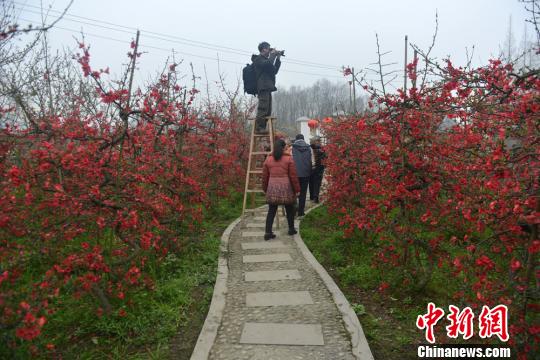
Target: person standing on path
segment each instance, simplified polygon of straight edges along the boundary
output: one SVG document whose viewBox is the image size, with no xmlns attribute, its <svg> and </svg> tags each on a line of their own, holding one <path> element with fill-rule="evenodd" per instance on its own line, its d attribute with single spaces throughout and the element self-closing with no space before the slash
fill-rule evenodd
<svg viewBox="0 0 540 360">
<path fill-rule="evenodd" d="M 310 145 L 312 149 L 312 172 L 310 177 L 309 186 L 310 200 L 314 201 L 315 203 L 319 203 L 319 195 L 325 168 L 323 161 L 325 159 L 326 155 L 321 145 L 320 137 L 316 136 L 310 141 Z"/>
<path fill-rule="evenodd" d="M 312 166 L 312 160 L 311 147 L 306 143 L 302 134 L 298 134 L 295 141 L 292 145 L 293 149 L 292 153 L 298 176 L 298 180 L 300 184 L 300 189 L 298 209 L 298 216 L 305 216 L 304 210 L 305 208 L 306 197 Z"/>
<path fill-rule="evenodd" d="M 300 187 L 297 176 L 295 165 L 290 155 L 284 152 L 286 144 L 282 138 L 275 141 L 273 153 L 267 157 L 263 165 L 263 176 L 262 183 L 269 209 L 267 214 L 264 239 L 268 240 L 276 237 L 272 230 L 273 222 L 279 205 L 285 205 L 287 220 L 289 229 L 288 234 L 293 235 L 297 233 L 294 227 L 294 205 L 296 201 L 296 196 L 300 191 Z"/>
<path fill-rule="evenodd" d="M 272 92 L 277 91 L 275 84 L 277 74 L 281 65 L 280 56 L 281 58 L 283 52 L 272 49 L 268 42 L 262 42 L 258 45 L 259 55 L 252 55 L 252 61 L 255 67 L 255 72 L 257 80 L 257 91 L 258 103 L 255 127 L 255 133 L 259 134 L 263 134 L 267 133 L 266 126 L 267 117 L 271 115 L 272 105 Z"/>
</svg>

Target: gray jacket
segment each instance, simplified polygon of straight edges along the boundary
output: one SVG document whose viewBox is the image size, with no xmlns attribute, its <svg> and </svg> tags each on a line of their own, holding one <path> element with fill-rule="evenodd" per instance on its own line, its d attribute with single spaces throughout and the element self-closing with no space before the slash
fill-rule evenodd
<svg viewBox="0 0 540 360">
<path fill-rule="evenodd" d="M 312 163 L 311 160 L 311 147 L 302 139 L 300 139 L 295 141 L 292 145 L 293 150 L 292 151 L 293 158 L 296 166 L 297 172 L 297 177 L 309 177 L 311 174 Z"/>
</svg>

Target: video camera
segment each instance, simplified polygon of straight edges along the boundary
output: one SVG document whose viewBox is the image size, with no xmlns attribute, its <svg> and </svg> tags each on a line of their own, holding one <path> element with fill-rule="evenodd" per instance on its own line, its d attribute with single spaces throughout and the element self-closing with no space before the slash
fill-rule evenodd
<svg viewBox="0 0 540 360">
<path fill-rule="evenodd" d="M 270 51 L 275 51 L 279 54 L 281 55 L 279 56 L 285 56 L 285 50 L 282 50 L 280 51 L 273 48 L 270 48 Z"/>
</svg>

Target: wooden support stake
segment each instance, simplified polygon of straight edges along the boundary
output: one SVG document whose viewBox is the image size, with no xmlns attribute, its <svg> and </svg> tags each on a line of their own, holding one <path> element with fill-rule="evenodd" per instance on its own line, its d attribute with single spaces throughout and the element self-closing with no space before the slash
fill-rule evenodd
<svg viewBox="0 0 540 360">
<path fill-rule="evenodd" d="M 404 62 L 404 92 L 406 95 L 407 89 L 407 59 L 408 37 L 406 34 L 405 39 L 405 43 Z"/>
</svg>

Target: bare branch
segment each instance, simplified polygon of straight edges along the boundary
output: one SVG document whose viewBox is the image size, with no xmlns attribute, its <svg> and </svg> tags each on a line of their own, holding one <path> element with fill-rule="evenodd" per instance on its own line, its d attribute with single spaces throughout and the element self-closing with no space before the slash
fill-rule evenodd
<svg viewBox="0 0 540 360">
<path fill-rule="evenodd" d="M 0 41 L 8 40 L 13 37 L 17 35 L 22 33 L 37 32 L 44 32 L 49 30 L 55 26 L 65 15 L 75 0 L 71 0 L 66 7 L 58 17 L 51 23 L 38 28 L 35 28 L 30 25 L 26 28 L 22 29 L 19 29 L 17 24 L 12 24 L 4 29 L 0 29 Z"/>
<path fill-rule="evenodd" d="M 381 60 L 382 55 L 380 51 L 380 47 L 379 42 L 378 35 L 376 32 L 376 42 L 377 46 L 378 62 L 379 68 L 380 84 L 381 82 L 383 96 L 387 97 L 386 96 L 386 92 L 385 87 L 384 76 L 382 70 L 382 58 Z"/>
</svg>

